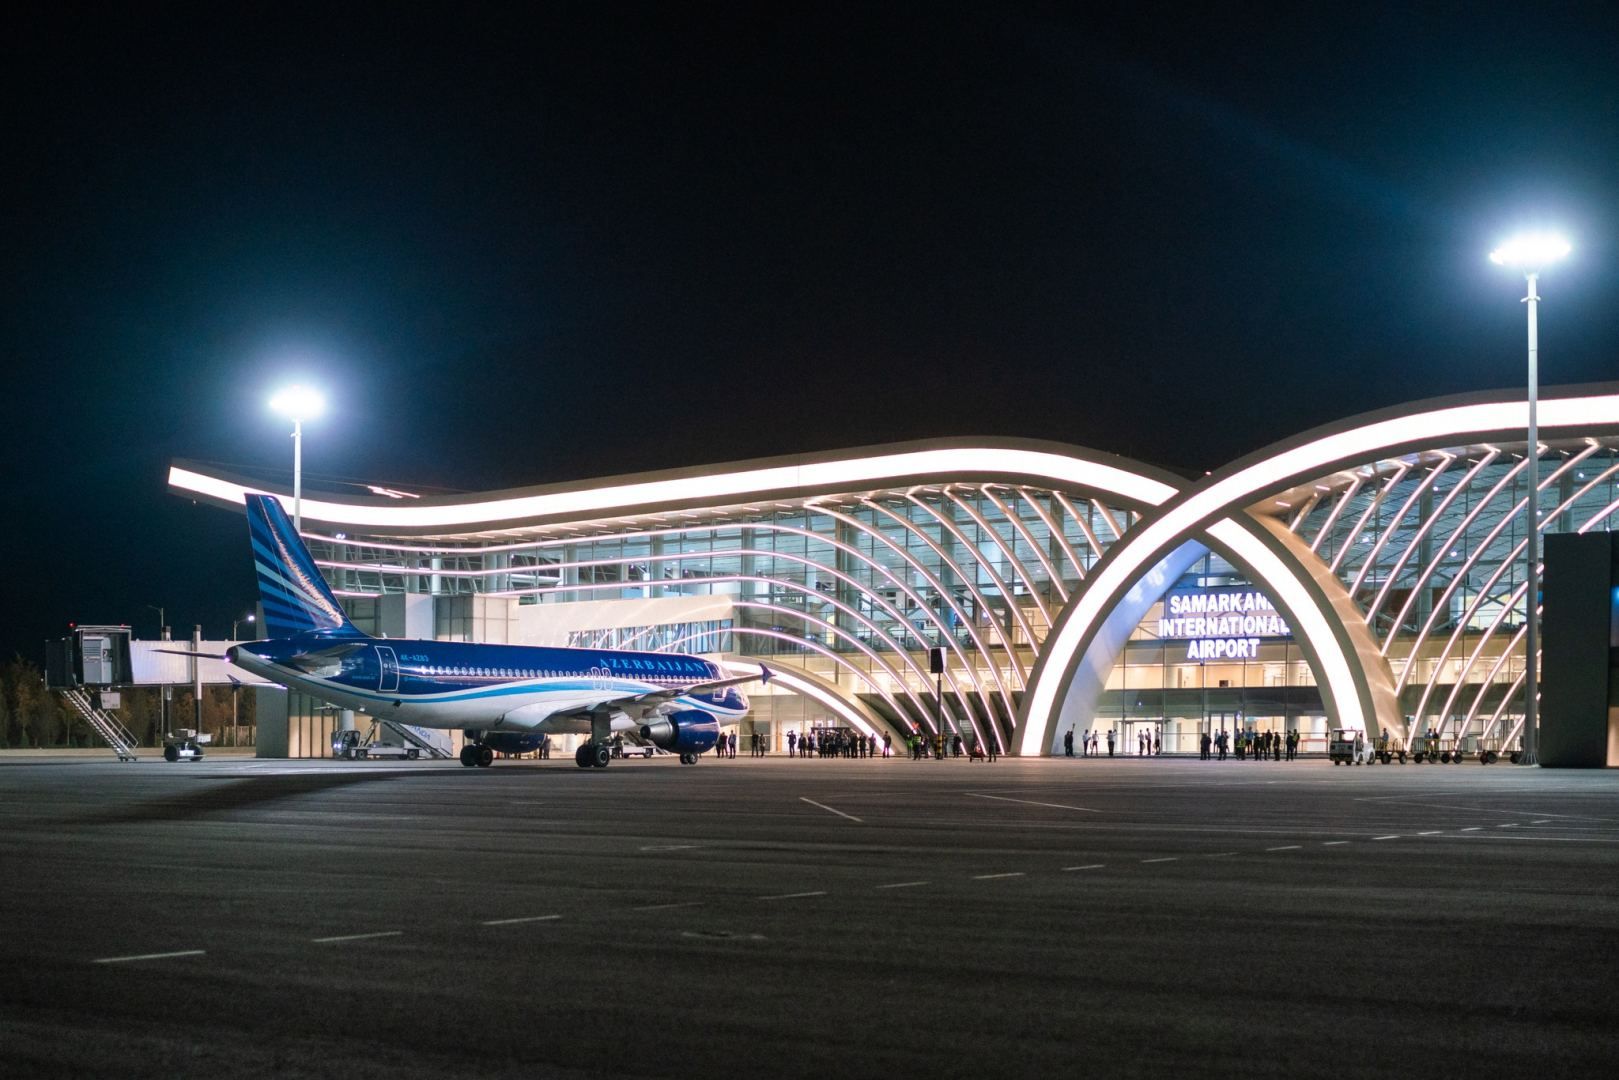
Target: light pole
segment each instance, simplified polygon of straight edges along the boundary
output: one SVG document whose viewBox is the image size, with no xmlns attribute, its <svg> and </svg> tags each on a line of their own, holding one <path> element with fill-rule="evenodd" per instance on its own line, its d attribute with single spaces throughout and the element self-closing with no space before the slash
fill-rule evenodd
<svg viewBox="0 0 1619 1080">
<path fill-rule="evenodd" d="M 239 746 L 239 696 L 240 684 L 233 676 L 232 680 L 232 700 L 233 710 L 232 743 L 233 747 Z M 256 622 L 256 614 L 249 613 L 240 619 L 233 620 L 231 637 L 233 642 L 237 640 L 237 629 L 242 622 L 247 622 L 250 626 Z"/>
<path fill-rule="evenodd" d="M 294 462 L 293 473 L 294 519 L 295 531 L 301 533 L 301 428 L 303 421 L 319 416 L 324 409 L 325 401 L 319 391 L 300 385 L 294 385 L 275 394 L 270 401 L 270 408 L 293 421 Z"/>
<path fill-rule="evenodd" d="M 167 720 L 168 688 L 165 683 L 160 692 L 160 729 L 154 740 L 154 746 L 160 746 L 167 731 Z M 160 620 L 159 640 L 168 640 L 169 635 L 165 609 L 158 605 L 148 604 L 144 607 L 158 612 Z"/>
<path fill-rule="evenodd" d="M 1538 276 L 1545 266 L 1569 254 L 1571 246 L 1565 238 L 1548 232 L 1515 237 L 1491 252 L 1489 258 L 1494 263 L 1523 270 L 1528 288 L 1523 301 L 1527 306 L 1527 451 L 1528 521 L 1527 532 L 1525 702 L 1523 748 L 1519 764 L 1538 765 L 1538 708 L 1539 502 L 1537 398 L 1538 390 Z"/>
</svg>

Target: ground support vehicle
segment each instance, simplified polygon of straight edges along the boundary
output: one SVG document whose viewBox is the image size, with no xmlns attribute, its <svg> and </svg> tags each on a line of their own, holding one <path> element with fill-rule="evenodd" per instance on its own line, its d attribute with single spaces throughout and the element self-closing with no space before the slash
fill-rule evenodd
<svg viewBox="0 0 1619 1080">
<path fill-rule="evenodd" d="M 1392 763 L 1397 760 L 1400 764 L 1406 763 L 1407 752 L 1404 746 L 1388 739 L 1385 734 L 1378 742 L 1368 755 L 1367 764 L 1378 763 L 1386 765 Z"/>
<path fill-rule="evenodd" d="M 1507 747 L 1507 740 L 1500 738 L 1485 739 L 1477 737 L 1469 737 L 1465 742 L 1467 756 L 1474 756 L 1484 765 L 1492 764 L 1504 757 L 1515 764 L 1520 760 L 1521 750 Z"/>
<path fill-rule="evenodd" d="M 204 747 L 211 743 L 212 735 L 200 734 L 195 729 L 177 729 L 167 735 L 164 741 L 163 757 L 166 761 L 171 762 L 201 760 L 204 756 Z"/>
<path fill-rule="evenodd" d="M 419 758 L 421 752 L 418 747 L 388 744 L 377 741 L 380 726 L 374 723 L 364 736 L 356 729 L 340 729 L 334 732 L 332 738 L 333 756 L 348 760 L 363 760 L 384 758 L 414 760 Z"/>
<path fill-rule="evenodd" d="M 1328 747 L 1328 755 L 1333 764 L 1357 765 L 1370 763 L 1372 753 L 1362 730 L 1347 728 L 1336 728 L 1331 731 Z"/>
<path fill-rule="evenodd" d="M 621 736 L 617 736 L 612 744 L 611 753 L 612 758 L 624 759 L 634 757 L 652 758 L 658 750 L 650 744 L 643 745 L 625 742 Z"/>
<path fill-rule="evenodd" d="M 1412 759 L 1416 764 L 1429 763 L 1460 763 L 1464 756 L 1463 748 L 1457 740 L 1439 736 L 1419 736 L 1412 739 L 1411 744 Z"/>
</svg>

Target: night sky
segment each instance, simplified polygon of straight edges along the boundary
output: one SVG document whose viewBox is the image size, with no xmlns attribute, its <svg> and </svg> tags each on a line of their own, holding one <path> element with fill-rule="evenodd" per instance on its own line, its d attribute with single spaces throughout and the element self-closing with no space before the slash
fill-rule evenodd
<svg viewBox="0 0 1619 1080">
<path fill-rule="evenodd" d="M 214 637 L 255 600 L 242 519 L 165 493 L 171 457 L 218 462 L 286 483 L 291 440 L 264 400 L 294 376 L 326 386 L 334 407 L 305 437 L 308 482 L 383 481 L 422 490 L 491 488 L 934 435 L 1023 435 L 1065 440 L 1197 471 L 1320 422 L 1428 395 L 1520 385 L 1524 370 L 1522 281 L 1484 260 L 1495 242 L 1519 224 L 1564 225 L 1577 251 L 1542 281 L 1542 380 L 1554 384 L 1619 378 L 1619 16 L 1611 5 L 1315 5 L 862 6 L 558 5 L 526 8 L 228 5 L 215 12 L 14 13 L 4 36 L 4 306 L 0 310 L 6 567 L 0 650 L 33 656 L 71 620 L 129 622 L 152 637 L 160 603 L 179 634 L 198 621 Z"/>
</svg>

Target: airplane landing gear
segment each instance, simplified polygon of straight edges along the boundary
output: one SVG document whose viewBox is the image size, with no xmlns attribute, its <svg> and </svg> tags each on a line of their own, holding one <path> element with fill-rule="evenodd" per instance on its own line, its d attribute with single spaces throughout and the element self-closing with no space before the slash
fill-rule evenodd
<svg viewBox="0 0 1619 1080">
<path fill-rule="evenodd" d="M 492 765 L 494 758 L 493 750 L 486 746 L 475 744 L 467 744 L 462 747 L 459 756 L 461 764 L 468 767 L 482 767 L 486 768 Z"/>
<path fill-rule="evenodd" d="M 695 765 L 699 759 L 699 755 L 688 753 L 682 753 L 678 756 L 682 765 Z"/>
<path fill-rule="evenodd" d="M 466 767 L 473 767 L 476 763 L 475 759 L 477 747 L 471 744 L 467 744 L 462 747 L 459 753 L 459 759 L 461 764 Z"/>
<path fill-rule="evenodd" d="M 576 751 L 575 757 L 576 763 L 580 768 L 606 768 L 611 760 L 611 748 L 604 742 L 588 742 L 581 745 Z"/>
</svg>

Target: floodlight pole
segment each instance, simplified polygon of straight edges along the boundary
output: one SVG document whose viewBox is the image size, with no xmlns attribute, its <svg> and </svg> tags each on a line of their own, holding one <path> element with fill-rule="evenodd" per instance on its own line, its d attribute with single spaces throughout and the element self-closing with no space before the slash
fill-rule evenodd
<svg viewBox="0 0 1619 1080">
<path fill-rule="evenodd" d="M 1527 397 L 1528 409 L 1527 432 L 1528 524 L 1527 537 L 1526 692 L 1524 722 L 1523 751 L 1518 763 L 1525 765 L 1538 765 L 1538 653 L 1539 649 L 1538 612 L 1540 594 L 1539 581 L 1539 491 L 1537 399 L 1538 389 L 1538 271 L 1526 272 L 1527 292 L 1523 302 L 1527 305 Z"/>
<path fill-rule="evenodd" d="M 294 452 L 293 484 L 295 533 L 301 534 L 301 418 L 294 418 L 294 430 L 293 434 Z"/>
</svg>

